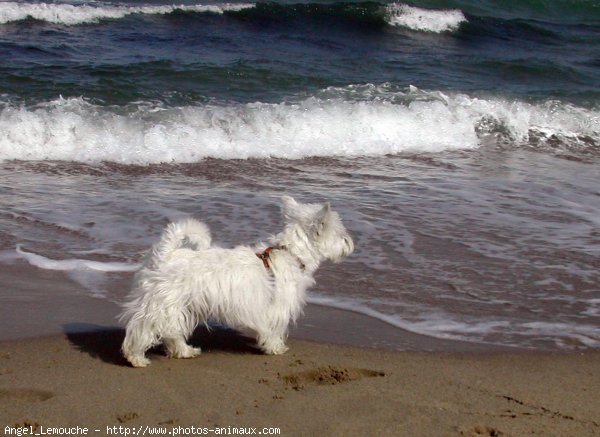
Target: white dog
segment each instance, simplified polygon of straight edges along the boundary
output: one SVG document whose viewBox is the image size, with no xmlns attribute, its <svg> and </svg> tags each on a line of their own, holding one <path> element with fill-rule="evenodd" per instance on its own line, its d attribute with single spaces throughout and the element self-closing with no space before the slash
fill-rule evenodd
<svg viewBox="0 0 600 437">
<path fill-rule="evenodd" d="M 244 246 L 228 249 L 211 246 L 210 230 L 201 222 L 191 219 L 170 224 L 147 258 L 134 280 L 134 286 L 120 318 L 128 323 L 121 352 L 134 367 L 146 367 L 150 362 L 144 355 L 148 349 L 162 342 L 169 356 L 177 358 L 190 358 L 200 354 L 200 348 L 191 347 L 186 341 L 198 324 L 216 321 L 236 329 L 247 328 L 255 332 L 258 346 L 267 354 L 282 354 L 288 350 L 285 344 L 289 322 L 296 320 L 304 308 L 306 289 L 314 284 L 313 274 L 323 260 L 339 261 L 353 251 L 354 244 L 337 213 L 331 210 L 329 205 L 301 204 L 286 195 L 282 199 L 285 230 L 271 239 L 271 246 L 260 245 L 255 248 Z"/>
</svg>

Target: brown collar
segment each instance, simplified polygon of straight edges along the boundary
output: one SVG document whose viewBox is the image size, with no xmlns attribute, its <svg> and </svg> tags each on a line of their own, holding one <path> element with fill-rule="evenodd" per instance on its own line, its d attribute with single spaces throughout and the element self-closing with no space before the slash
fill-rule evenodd
<svg viewBox="0 0 600 437">
<path fill-rule="evenodd" d="M 267 247 L 263 252 L 259 252 L 255 255 L 262 260 L 265 268 L 270 270 L 270 266 L 269 261 L 271 251 L 277 248 L 271 247 Z"/>
<path fill-rule="evenodd" d="M 284 246 L 275 246 L 273 247 L 268 247 L 262 252 L 257 252 L 256 255 L 259 258 L 263 261 L 263 264 L 266 269 L 271 269 L 269 262 L 271 251 L 276 250 L 282 250 L 287 248 Z M 305 266 L 303 262 L 298 258 L 296 257 L 297 260 L 301 269 L 301 270 L 305 271 Z"/>
</svg>

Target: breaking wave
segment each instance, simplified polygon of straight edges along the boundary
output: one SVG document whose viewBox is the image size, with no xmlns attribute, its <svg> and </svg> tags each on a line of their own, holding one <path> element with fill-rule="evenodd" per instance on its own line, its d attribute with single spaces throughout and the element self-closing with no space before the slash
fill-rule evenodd
<svg viewBox="0 0 600 437">
<path fill-rule="evenodd" d="M 238 11 L 255 6 L 251 3 L 234 3 L 212 4 L 185 5 L 128 6 L 107 4 L 103 5 L 85 4 L 36 3 L 2 2 L 0 6 L 0 24 L 24 20 L 29 18 L 57 24 L 72 25 L 91 23 L 96 23 L 104 19 L 119 19 L 134 14 L 149 14 L 160 15 L 169 14 L 177 11 L 222 14 L 228 11 Z"/>
<path fill-rule="evenodd" d="M 435 10 L 423 9 L 399 3 L 393 3 L 386 6 L 387 20 L 391 25 L 408 28 L 412 30 L 438 33 L 457 30 L 461 24 L 468 21 L 462 11 L 454 9 L 452 10 Z"/>
<path fill-rule="evenodd" d="M 449 0 L 420 2 L 416 1 L 383 3 L 370 1 L 322 3 L 318 2 L 281 3 L 270 1 L 231 3 L 221 3 L 216 0 L 210 3 L 161 5 L 151 4 L 141 5 L 94 1 L 53 3 L 4 1 L 0 2 L 0 24 L 31 19 L 57 24 L 72 25 L 95 23 L 108 19 L 121 19 L 133 14 L 169 15 L 176 12 L 185 14 L 202 13 L 222 14 L 228 13 L 264 23 L 282 22 L 307 18 L 329 23 L 340 23 L 347 22 L 379 26 L 392 25 L 420 31 L 437 33 L 456 30 L 464 23 L 468 22 L 467 16 L 505 20 L 536 20 L 596 25 L 600 20 L 600 6 L 596 0 L 561 0 L 525 1 L 507 0 L 502 2 L 490 1 Z"/>
<path fill-rule="evenodd" d="M 347 21 L 379 26 L 389 25 L 408 28 L 413 30 L 437 33 L 456 30 L 462 23 L 467 21 L 461 10 L 434 10 L 419 8 L 401 3 L 380 4 L 371 2 L 322 4 L 318 3 L 281 4 L 273 2 L 243 3 L 188 4 L 154 5 L 127 5 L 108 3 L 85 3 L 81 4 L 32 2 L 26 3 L 9 1 L 0 3 L 0 25 L 30 19 L 69 26 L 94 23 L 109 19 L 120 19 L 134 14 L 165 15 L 175 13 L 206 13 L 219 14 L 240 12 L 243 17 L 260 21 L 273 21 L 277 22 L 304 18 L 334 21 L 340 23 Z"/>
<path fill-rule="evenodd" d="M 386 84 L 330 88 L 298 102 L 215 104 L 169 107 L 147 103 L 130 104 L 126 107 L 109 107 L 96 105 L 82 98 L 59 99 L 30 107 L 11 103 L 0 104 L 0 160 L 52 160 L 90 162 L 106 161 L 133 164 L 196 162 L 209 157 L 228 159 L 263 158 L 273 157 L 295 159 L 313 156 L 379 156 L 388 154 L 434 152 L 476 148 L 491 139 L 515 145 L 550 145 L 564 144 L 584 150 L 597 149 L 600 142 L 600 111 L 555 101 L 532 103 L 495 98 L 479 98 L 459 93 L 447 94 L 437 91 L 425 91 L 412 87 L 401 89 Z"/>
</svg>

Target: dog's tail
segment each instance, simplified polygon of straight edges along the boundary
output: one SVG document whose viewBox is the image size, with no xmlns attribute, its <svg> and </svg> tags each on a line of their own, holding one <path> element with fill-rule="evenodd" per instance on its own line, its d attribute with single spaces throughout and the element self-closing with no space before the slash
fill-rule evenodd
<svg viewBox="0 0 600 437">
<path fill-rule="evenodd" d="M 209 248 L 211 244 L 211 237 L 209 228 L 203 223 L 193 218 L 190 218 L 169 224 L 163 233 L 159 242 L 154 245 L 150 256 L 151 260 L 151 264 L 155 266 L 166 260 L 173 251 L 180 248 L 185 247 L 195 250 L 200 250 Z"/>
</svg>

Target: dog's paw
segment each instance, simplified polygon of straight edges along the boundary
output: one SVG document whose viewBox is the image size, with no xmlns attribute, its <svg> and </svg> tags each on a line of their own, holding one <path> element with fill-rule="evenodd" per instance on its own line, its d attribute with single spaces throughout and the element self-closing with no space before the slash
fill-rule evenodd
<svg viewBox="0 0 600 437">
<path fill-rule="evenodd" d="M 199 347 L 189 347 L 182 355 L 180 358 L 193 358 L 199 356 L 201 353 L 201 348 Z"/>
<path fill-rule="evenodd" d="M 146 367 L 150 364 L 150 360 L 147 358 L 143 356 L 137 356 L 133 357 L 127 357 L 127 359 L 131 364 L 133 367 L 137 368 L 141 368 Z"/>
<path fill-rule="evenodd" d="M 265 354 L 272 355 L 279 355 L 283 354 L 289 350 L 289 349 L 285 344 L 281 343 L 277 344 L 271 345 L 264 345 L 262 349 Z"/>
<path fill-rule="evenodd" d="M 170 350 L 168 352 L 168 356 L 172 358 L 193 358 L 199 356 L 201 353 L 201 348 L 188 346 L 187 347 L 178 349 L 174 351 Z"/>
</svg>

